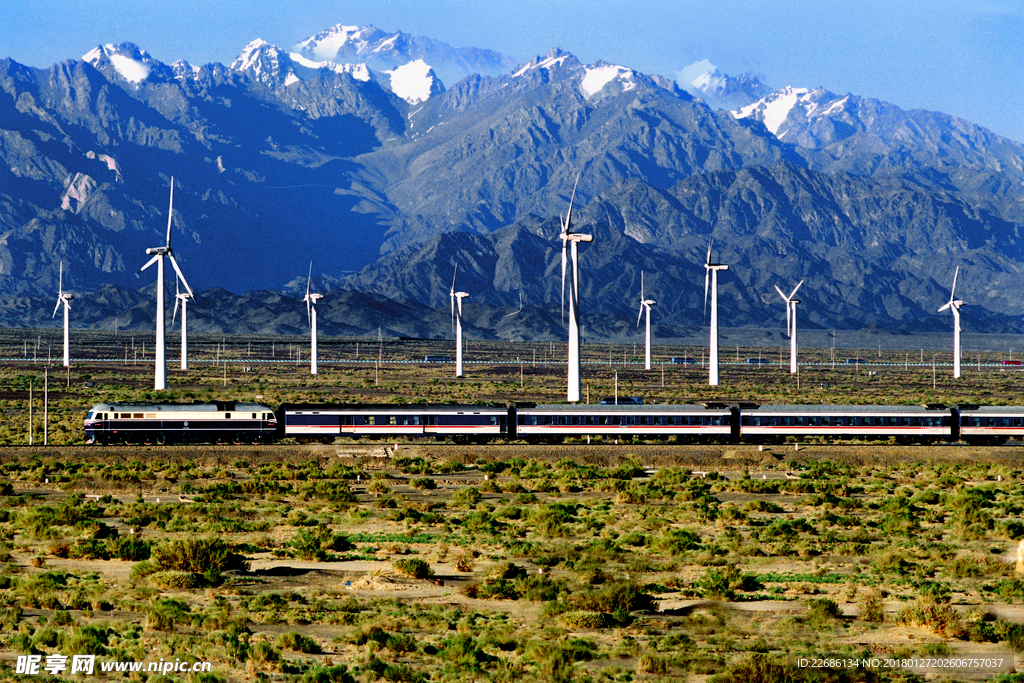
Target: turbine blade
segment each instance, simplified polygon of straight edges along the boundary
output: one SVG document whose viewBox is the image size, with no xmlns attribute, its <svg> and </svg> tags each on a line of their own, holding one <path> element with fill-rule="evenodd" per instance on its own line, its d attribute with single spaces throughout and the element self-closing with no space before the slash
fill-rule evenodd
<svg viewBox="0 0 1024 683">
<path fill-rule="evenodd" d="M 580 173 L 578 172 L 571 197 L 570 203 L 567 216 L 565 222 L 565 227 L 564 232 L 569 233 L 570 226 L 571 222 L 571 217 L 575 194 L 578 185 L 578 181 L 580 177 Z"/>
<path fill-rule="evenodd" d="M 455 290 L 455 286 L 458 266 L 457 262 L 453 273 L 453 277 L 451 289 L 451 293 L 454 294 Z"/>
<path fill-rule="evenodd" d="M 784 293 L 778 286 L 779 285 L 774 285 L 774 286 L 776 290 L 779 294 L 782 299 L 788 303 L 789 299 Z"/>
<path fill-rule="evenodd" d="M 644 293 L 644 272 L 642 269 L 641 274 L 641 301 L 644 301 L 645 298 Z"/>
<path fill-rule="evenodd" d="M 944 311 L 948 309 L 954 304 L 951 300 L 950 302 L 949 302 L 938 309 L 938 313 Z"/>
<path fill-rule="evenodd" d="M 173 267 L 177 275 L 181 282 L 186 288 L 189 294 L 193 294 L 193 293 L 185 278 L 172 253 L 168 253 L 168 256 Z"/>
<path fill-rule="evenodd" d="M 55 317 L 56 313 L 60 306 L 62 301 L 62 297 L 58 297 L 58 299 L 54 310 L 52 316 L 51 314 L 51 318 Z"/>
<path fill-rule="evenodd" d="M 176 319 L 176 315 L 179 305 L 181 301 L 180 297 L 176 295 L 175 300 L 175 305 L 173 310 L 172 319 L 172 325 Z"/>
<path fill-rule="evenodd" d="M 643 314 L 644 306 L 643 302 L 641 302 L 636 326 L 638 327 L 640 323 Z"/>
<path fill-rule="evenodd" d="M 171 240 L 172 217 L 173 213 L 173 202 L 174 180 L 173 175 L 171 178 L 170 197 L 170 201 L 168 215 L 168 220 L 166 242 L 166 247 L 170 250 Z"/>
<path fill-rule="evenodd" d="M 312 262 L 311 260 L 307 277 L 307 283 L 306 298 L 308 299 L 310 291 L 311 281 L 311 274 Z"/>
<path fill-rule="evenodd" d="M 60 264 L 59 277 L 59 296 L 63 294 L 62 283 L 62 275 L 63 265 L 61 260 Z"/>
<path fill-rule="evenodd" d="M 156 262 L 160 259 L 162 255 L 158 254 L 152 257 L 140 270 L 140 272 L 145 270 Z"/>
<path fill-rule="evenodd" d="M 707 256 L 706 265 L 710 265 L 711 264 L 710 259 L 712 250 L 713 242 L 713 238 L 709 239 L 709 244 Z"/>
<path fill-rule="evenodd" d="M 709 287 L 709 283 L 711 272 L 710 267 L 706 266 L 705 288 L 704 307 L 704 318 L 706 322 L 707 316 L 708 294 Z M 710 248 L 709 251 L 710 254 Z"/>
<path fill-rule="evenodd" d="M 955 273 L 953 284 L 951 289 L 951 293 L 950 300 L 952 301 L 954 297 L 955 291 L 959 270 L 959 266 L 957 266 Z"/>
<path fill-rule="evenodd" d="M 798 290 L 802 285 L 804 281 L 805 280 L 801 280 L 798 284 L 793 290 L 788 298 L 788 299 L 792 299 L 795 295 Z"/>
</svg>

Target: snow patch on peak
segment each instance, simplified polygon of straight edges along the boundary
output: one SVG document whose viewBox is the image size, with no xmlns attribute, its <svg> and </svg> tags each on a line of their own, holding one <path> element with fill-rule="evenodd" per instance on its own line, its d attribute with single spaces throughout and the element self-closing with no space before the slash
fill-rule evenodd
<svg viewBox="0 0 1024 683">
<path fill-rule="evenodd" d="M 351 75 L 354 79 L 366 82 L 370 80 L 370 73 L 368 67 L 364 64 L 341 64 L 330 61 L 317 61 L 311 60 L 296 52 L 292 52 L 287 54 L 296 64 L 309 69 L 317 69 L 326 68 L 340 74 L 347 73 Z"/>
<path fill-rule="evenodd" d="M 142 61 L 135 60 L 119 54 L 114 54 L 109 56 L 111 62 L 120 74 L 128 81 L 134 83 L 138 83 L 146 79 L 150 73 L 150 67 Z"/>
<path fill-rule="evenodd" d="M 249 43 L 242 51 L 230 67 L 233 70 L 241 71 L 254 69 L 259 73 L 259 58 L 262 52 L 268 52 L 272 57 L 278 57 L 279 51 L 274 46 L 261 39 L 257 38 Z"/>
<path fill-rule="evenodd" d="M 106 44 L 108 45 L 95 47 L 82 57 L 82 61 L 90 63 L 95 65 L 106 53 L 107 49 L 113 50 L 113 44 Z"/>
<path fill-rule="evenodd" d="M 363 29 L 357 26 L 347 26 L 339 24 L 309 38 L 294 47 L 307 51 L 320 61 L 325 62 L 335 59 L 339 50 L 350 42 L 357 44 L 360 51 L 367 41 L 359 41 Z"/>
<path fill-rule="evenodd" d="M 421 59 L 417 59 L 395 69 L 383 72 L 390 75 L 391 90 L 394 94 L 409 103 L 414 105 L 428 100 L 433 93 L 437 80 L 430 66 Z"/>
<path fill-rule="evenodd" d="M 124 79 L 132 83 L 138 83 L 149 77 L 152 69 L 152 65 L 156 63 L 147 52 L 130 43 L 123 43 L 119 45 L 107 44 L 95 48 L 84 55 L 81 59 L 96 66 L 105 58 Z"/>
<path fill-rule="evenodd" d="M 822 88 L 810 89 L 789 87 L 769 95 L 747 106 L 732 112 L 733 116 L 737 118 L 751 117 L 763 121 L 766 127 L 781 140 L 800 116 L 810 122 L 828 117 L 844 118 L 850 115 L 847 109 L 850 101 L 850 96 L 839 97 Z M 787 119 L 791 125 L 786 125 Z"/>
<path fill-rule="evenodd" d="M 695 88 L 702 91 L 718 91 L 723 89 L 727 84 L 727 79 L 717 70 L 706 72 L 691 81 L 691 85 Z"/>
<path fill-rule="evenodd" d="M 785 130 L 780 134 L 779 130 L 793 108 L 799 103 L 809 101 L 810 90 L 803 88 L 787 87 L 760 100 L 733 112 L 734 117 L 738 119 L 752 117 L 763 122 L 767 129 L 778 137 L 784 136 Z"/>
<path fill-rule="evenodd" d="M 636 86 L 633 80 L 633 71 L 625 67 L 614 65 L 601 65 L 593 67 L 585 67 L 585 74 L 581 83 L 581 89 L 590 97 L 594 96 L 613 80 L 620 78 L 630 81 L 623 88 L 629 90 Z"/>
</svg>

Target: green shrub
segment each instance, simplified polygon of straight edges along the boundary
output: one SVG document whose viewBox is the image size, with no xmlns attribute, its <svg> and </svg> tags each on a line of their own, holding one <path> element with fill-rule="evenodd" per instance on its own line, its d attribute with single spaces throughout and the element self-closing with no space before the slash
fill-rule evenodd
<svg viewBox="0 0 1024 683">
<path fill-rule="evenodd" d="M 885 621 L 884 602 L 881 594 L 877 589 L 871 591 L 861 600 L 860 607 L 860 618 L 864 621 L 872 623 L 881 623 Z"/>
<path fill-rule="evenodd" d="M 427 477 L 420 478 L 414 478 L 411 482 L 412 487 L 425 490 L 433 490 L 437 488 L 437 484 L 434 479 Z"/>
<path fill-rule="evenodd" d="M 559 616 L 559 620 L 568 628 L 573 629 L 601 629 L 613 624 L 606 614 L 598 611 L 588 610 L 573 610 L 564 613 Z"/>
<path fill-rule="evenodd" d="M 231 551 L 229 545 L 221 539 L 209 538 L 205 539 L 193 539 L 175 540 L 152 549 L 152 557 L 159 566 L 165 569 L 185 571 L 202 574 L 212 570 L 219 572 L 234 570 L 248 571 L 250 564 L 244 557 Z"/>
<path fill-rule="evenodd" d="M 307 654 L 317 654 L 322 651 L 320 646 L 316 640 L 307 636 L 294 632 L 288 632 L 281 635 L 278 641 L 279 648 Z"/>
<path fill-rule="evenodd" d="M 394 633 L 389 635 L 383 646 L 395 652 L 409 653 L 416 652 L 418 648 L 416 640 L 413 636 L 407 633 Z"/>
<path fill-rule="evenodd" d="M 158 587 L 170 590 L 188 590 L 207 586 L 208 584 L 203 575 L 192 572 L 173 570 L 157 571 L 149 575 L 149 581 Z"/>
<path fill-rule="evenodd" d="M 760 500 L 752 500 L 744 507 L 747 512 L 780 513 L 785 512 L 784 508 L 776 503 L 770 501 Z"/>
<path fill-rule="evenodd" d="M 476 506 L 482 499 L 482 495 L 479 489 L 473 486 L 469 486 L 458 490 L 454 492 L 449 501 L 449 507 L 464 507 L 471 508 Z"/>
<path fill-rule="evenodd" d="M 697 533 L 685 529 L 671 528 L 663 532 L 654 542 L 654 547 L 659 550 L 672 555 L 680 555 L 687 551 L 697 549 L 700 545 L 701 539 Z"/>
<path fill-rule="evenodd" d="M 301 679 L 301 683 L 358 683 L 351 673 L 349 673 L 347 665 L 342 664 L 328 667 L 320 666 L 315 666 L 307 670 L 303 675 Z"/>
<path fill-rule="evenodd" d="M 433 575 L 433 571 L 427 562 L 421 559 L 407 559 L 403 558 L 393 562 L 393 565 L 396 570 L 412 578 L 419 579 L 426 579 Z"/>
<path fill-rule="evenodd" d="M 808 623 L 817 626 L 824 626 L 829 622 L 837 620 L 842 617 L 842 610 L 834 600 L 826 598 L 812 598 L 806 601 L 806 605 L 808 609 L 807 618 Z"/>
</svg>

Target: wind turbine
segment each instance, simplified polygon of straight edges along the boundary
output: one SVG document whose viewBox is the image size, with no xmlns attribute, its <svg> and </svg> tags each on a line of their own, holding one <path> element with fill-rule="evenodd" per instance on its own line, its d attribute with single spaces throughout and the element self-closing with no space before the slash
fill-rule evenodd
<svg viewBox="0 0 1024 683">
<path fill-rule="evenodd" d="M 311 281 L 311 273 L 312 263 L 311 261 L 307 281 L 307 288 L 304 300 L 307 305 L 307 316 L 309 321 L 311 333 L 310 371 L 312 375 L 318 374 L 317 359 L 317 329 L 315 305 L 324 295 L 317 293 L 310 293 Z"/>
<path fill-rule="evenodd" d="M 569 293 L 568 361 L 567 380 L 567 400 L 571 402 L 580 402 L 581 387 L 580 374 L 581 369 L 580 352 L 579 289 L 578 244 L 582 242 L 590 242 L 594 239 L 592 235 L 571 232 L 571 213 L 579 178 L 578 174 L 574 187 L 567 216 L 563 222 L 560 237 L 563 243 L 561 256 L 562 268 L 562 302 L 564 315 L 565 291 L 565 283 L 567 259 L 571 259 L 571 279 Z"/>
<path fill-rule="evenodd" d="M 452 316 L 452 323 L 456 336 L 456 364 L 455 377 L 463 377 L 463 355 L 462 332 L 462 299 L 470 295 L 465 292 L 455 292 L 455 278 L 457 274 L 457 263 L 456 265 L 452 285 L 450 292 Z"/>
<path fill-rule="evenodd" d="M 639 326 L 641 318 L 646 310 L 646 335 L 645 358 L 645 370 L 651 370 L 651 328 L 650 323 L 651 307 L 657 302 L 645 298 L 644 289 L 644 274 L 642 270 L 641 277 L 641 288 L 640 307 L 638 317 L 637 326 Z"/>
<path fill-rule="evenodd" d="M 959 266 L 957 266 L 954 277 L 950 298 L 948 303 L 937 310 L 941 312 L 947 309 L 951 309 L 954 317 L 954 378 L 961 378 L 961 349 L 960 334 L 961 330 L 960 319 L 960 308 L 964 303 L 964 301 L 955 299 L 955 288 L 958 276 Z"/>
<path fill-rule="evenodd" d="M 709 243 L 708 253 L 705 266 L 706 270 L 705 289 L 705 315 L 707 311 L 708 291 L 710 282 L 711 303 L 709 366 L 709 386 L 719 386 L 719 374 L 718 359 L 719 355 L 718 324 L 718 272 L 728 270 L 729 266 L 711 262 L 711 257 L 713 238 Z"/>
<path fill-rule="evenodd" d="M 63 303 L 64 309 L 64 333 L 63 364 L 64 367 L 69 367 L 70 363 L 69 330 L 69 312 L 70 300 L 74 298 L 73 294 L 63 292 L 62 279 L 62 260 L 60 263 L 59 286 L 57 302 L 53 313 L 51 317 L 55 317 L 57 311 Z"/>
<path fill-rule="evenodd" d="M 181 326 L 181 354 L 180 367 L 183 371 L 188 369 L 187 344 L 187 304 L 190 299 L 194 299 L 193 294 L 189 291 L 181 292 L 178 279 L 176 282 L 176 292 L 175 305 L 172 317 L 173 324 L 180 303 L 183 315 Z"/>
<path fill-rule="evenodd" d="M 164 277 L 164 256 L 168 257 L 175 271 L 188 292 L 192 293 L 173 255 L 171 247 L 171 232 L 173 212 L 173 198 L 174 180 L 172 176 L 171 183 L 166 242 L 164 246 L 146 249 L 146 253 L 153 256 L 140 270 L 144 271 L 154 263 L 157 265 L 156 318 L 155 379 L 154 386 L 156 390 L 166 390 L 165 326 Z"/>
<path fill-rule="evenodd" d="M 803 283 L 802 279 L 787 298 L 784 293 L 776 284 L 775 288 L 786 303 L 787 308 L 786 312 L 787 316 L 787 333 L 790 337 L 791 345 L 790 362 L 790 371 L 792 375 L 798 372 L 797 361 L 797 305 L 802 301 L 794 298 L 797 291 Z"/>
</svg>

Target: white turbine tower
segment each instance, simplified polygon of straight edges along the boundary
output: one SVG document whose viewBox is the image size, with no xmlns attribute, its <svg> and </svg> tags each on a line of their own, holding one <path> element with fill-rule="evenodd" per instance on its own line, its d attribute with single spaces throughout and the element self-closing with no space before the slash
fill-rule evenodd
<svg viewBox="0 0 1024 683">
<path fill-rule="evenodd" d="M 455 377 L 463 377 L 463 354 L 462 331 L 462 302 L 463 298 L 468 297 L 468 292 L 455 292 L 455 280 L 457 273 L 457 263 L 456 265 L 452 285 L 450 292 L 452 316 L 452 323 L 456 337 L 456 362 Z"/>
<path fill-rule="evenodd" d="M 564 314 L 565 290 L 565 282 L 567 259 L 571 260 L 571 280 L 569 290 L 568 366 L 567 375 L 567 400 L 571 402 L 580 402 L 581 389 L 580 330 L 578 243 L 583 242 L 593 242 L 593 235 L 571 232 L 571 213 L 579 177 L 577 176 L 570 202 L 568 213 L 562 224 L 562 231 L 560 235 L 562 242 L 562 302 Z"/>
<path fill-rule="evenodd" d="M 180 369 L 184 370 L 188 370 L 187 341 L 187 307 L 188 301 L 194 299 L 193 295 L 190 291 L 182 292 L 180 290 L 179 280 L 176 280 L 176 297 L 174 311 L 172 315 L 172 324 L 176 317 L 176 313 L 180 303 L 183 316 L 181 326 L 181 352 Z"/>
<path fill-rule="evenodd" d="M 638 317 L 637 326 L 639 326 L 641 318 L 646 310 L 646 334 L 645 357 L 645 370 L 651 370 L 651 324 L 650 320 L 651 312 L 651 307 L 657 302 L 645 298 L 644 289 L 644 274 L 642 270 L 641 277 L 641 288 L 640 307 Z"/>
<path fill-rule="evenodd" d="M 954 378 L 961 378 L 961 348 L 960 335 L 961 331 L 960 318 L 960 308 L 964 303 L 964 301 L 955 299 L 955 288 L 958 276 L 959 266 L 957 266 L 955 273 L 949 302 L 937 310 L 941 312 L 947 309 L 951 309 L 954 317 Z"/>
<path fill-rule="evenodd" d="M 64 292 L 62 284 L 62 261 L 60 265 L 58 299 L 54 311 L 51 317 L 55 317 L 57 311 L 63 303 L 64 309 L 64 332 L 63 363 L 63 367 L 69 367 L 70 363 L 69 324 L 69 314 L 70 300 L 74 298 L 74 295 Z"/>
<path fill-rule="evenodd" d="M 315 306 L 317 302 L 324 296 L 318 293 L 310 293 L 311 281 L 311 273 L 312 263 L 311 261 L 307 281 L 307 288 L 304 300 L 307 305 L 307 315 L 310 326 L 311 334 L 310 371 L 312 375 L 318 374 L 317 359 L 317 322 Z"/>
<path fill-rule="evenodd" d="M 140 270 L 144 271 L 154 263 L 157 263 L 156 318 L 155 369 L 155 377 L 154 386 L 157 391 L 166 389 L 165 327 L 164 276 L 164 256 L 168 257 L 177 275 L 190 293 L 191 291 L 173 255 L 171 247 L 171 234 L 173 211 L 173 196 L 174 180 L 172 176 L 166 240 L 165 246 L 146 249 L 146 253 L 153 256 Z"/>
<path fill-rule="evenodd" d="M 790 371 L 792 375 L 798 372 L 797 359 L 797 304 L 801 303 L 801 300 L 793 298 L 804 281 L 802 279 L 787 298 L 784 293 L 776 284 L 775 288 L 786 303 L 787 309 L 787 333 L 790 337 L 791 344 L 790 363 Z"/>
<path fill-rule="evenodd" d="M 705 289 L 705 314 L 707 309 L 709 281 L 710 282 L 711 302 L 710 340 L 709 359 L 709 386 L 719 386 L 719 365 L 718 360 L 719 356 L 718 323 L 718 272 L 728 270 L 729 266 L 711 262 L 712 240 L 709 244 L 707 259 L 705 266 L 706 270 Z"/>
</svg>

